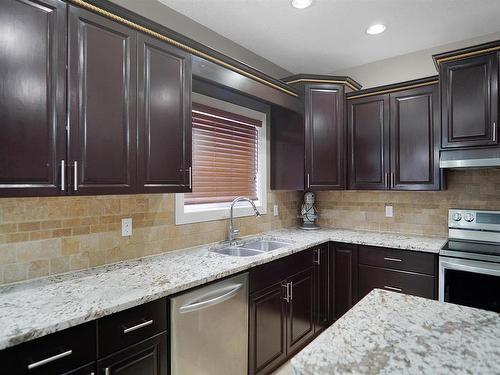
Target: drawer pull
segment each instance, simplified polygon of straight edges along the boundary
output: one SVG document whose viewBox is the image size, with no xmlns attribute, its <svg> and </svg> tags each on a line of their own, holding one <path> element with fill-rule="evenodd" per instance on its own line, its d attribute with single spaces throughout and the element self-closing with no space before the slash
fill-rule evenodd
<svg viewBox="0 0 500 375">
<path fill-rule="evenodd" d="M 111 373 L 111 371 L 109 367 L 108 367 L 106 368 L 105 369 L 105 375 L 110 375 Z"/>
<path fill-rule="evenodd" d="M 402 292 L 402 289 L 400 288 L 389 286 L 384 286 L 384 290 L 385 289 L 393 291 Z"/>
<path fill-rule="evenodd" d="M 146 321 L 137 325 L 127 328 L 126 327 L 123 331 L 124 334 L 126 334 L 133 331 L 137 330 L 150 325 L 153 324 L 153 320 L 149 320 L 147 321 Z"/>
<path fill-rule="evenodd" d="M 387 261 L 400 262 L 402 262 L 402 259 L 387 257 L 382 258 Z"/>
<path fill-rule="evenodd" d="M 28 365 L 28 370 L 31 370 L 39 367 L 49 363 L 68 356 L 72 354 L 72 350 L 69 350 L 53 356 L 52 356 L 36 362 L 32 363 Z"/>
</svg>

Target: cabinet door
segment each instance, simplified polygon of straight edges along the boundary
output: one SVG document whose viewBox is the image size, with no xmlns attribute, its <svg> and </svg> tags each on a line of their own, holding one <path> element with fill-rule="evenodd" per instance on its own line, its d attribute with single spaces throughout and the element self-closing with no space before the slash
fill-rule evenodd
<svg viewBox="0 0 500 375">
<path fill-rule="evenodd" d="M 344 244 L 335 244 L 334 253 L 335 258 L 334 261 L 334 281 L 335 319 L 339 318 L 353 306 L 358 300 L 357 292 L 358 290 L 358 249 L 356 245 Z"/>
<path fill-rule="evenodd" d="M 332 320 L 330 303 L 331 304 L 332 287 L 330 285 L 330 266 L 329 245 L 327 244 L 318 247 L 314 252 L 315 274 L 315 291 L 316 295 L 315 300 L 315 331 L 318 332 L 328 327 Z"/>
<path fill-rule="evenodd" d="M 438 94 L 437 85 L 417 88 L 390 94 L 391 130 L 391 177 L 390 181 L 391 189 L 404 190 L 439 190 L 440 186 L 439 154 L 440 142 Z"/>
<path fill-rule="evenodd" d="M 189 54 L 156 39 L 139 34 L 138 39 L 138 124 L 139 128 L 138 153 L 138 182 L 140 191 L 155 193 L 178 192 L 185 192 L 190 191 L 189 183 L 190 179 L 191 155 L 191 58 Z"/>
<path fill-rule="evenodd" d="M 69 156 L 71 183 L 70 191 L 77 194 L 106 194 L 131 193 L 136 192 L 136 32 L 122 25 L 90 12 L 70 6 L 69 13 L 69 82 L 70 96 L 69 100 L 70 136 Z"/>
<path fill-rule="evenodd" d="M 442 64 L 440 74 L 441 79 L 442 111 L 442 148 L 497 145 L 498 101 L 498 57 L 496 53 Z"/>
<path fill-rule="evenodd" d="M 377 95 L 348 100 L 349 165 L 349 189 L 389 189 L 389 95 Z"/>
<path fill-rule="evenodd" d="M 267 374 L 282 362 L 286 357 L 286 315 L 284 295 L 284 288 L 281 282 L 279 282 L 266 289 L 251 294 L 249 300 L 250 305 L 249 334 L 249 374 Z"/>
<path fill-rule="evenodd" d="M 322 190 L 341 189 L 345 188 L 345 146 L 344 101 L 344 90 L 341 86 L 331 85 L 320 85 L 316 86 L 308 85 L 305 90 L 306 122 L 306 188 L 314 190 Z"/>
<path fill-rule="evenodd" d="M 168 370 L 167 361 L 167 338 L 166 333 L 162 333 L 118 352 L 98 361 L 98 374 L 105 375 L 166 375 Z"/>
<path fill-rule="evenodd" d="M 314 334 L 315 320 L 314 307 L 315 288 L 314 271 L 314 267 L 310 267 L 292 276 L 287 281 L 290 286 L 290 292 L 288 308 L 287 351 L 287 355 L 292 354 L 299 349 L 311 339 Z"/>
<path fill-rule="evenodd" d="M 61 161 L 66 158 L 65 136 L 65 97 L 66 33 L 66 4 L 58 0 L 1 0 L 0 5 L 0 24 L 3 30 L 0 42 L 0 196 L 30 196 L 55 195 L 63 193 L 61 181 Z"/>
</svg>

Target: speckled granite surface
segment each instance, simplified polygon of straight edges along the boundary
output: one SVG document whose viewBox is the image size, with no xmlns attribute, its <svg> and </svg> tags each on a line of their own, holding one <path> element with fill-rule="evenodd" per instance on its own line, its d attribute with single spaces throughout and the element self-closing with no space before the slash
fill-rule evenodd
<svg viewBox="0 0 500 375">
<path fill-rule="evenodd" d="M 333 325 L 324 332 L 291 360 L 291 365 L 296 375 L 364 374 L 483 374 L 500 374 L 500 314 L 495 313 L 376 289 L 369 294 Z"/>
<path fill-rule="evenodd" d="M 71 273 L 18 284 L 7 285 L 0 288 L 0 349 L 8 347 L 135 306 L 209 282 L 291 254 L 328 241 L 335 241 L 398 248 L 437 253 L 444 243 L 445 239 L 382 233 L 327 229 L 311 232 L 307 232 L 296 229 L 286 229 L 266 233 L 260 236 L 292 241 L 293 244 L 271 252 L 251 257 L 232 257 L 209 252 L 209 246 L 180 250 L 138 260 L 128 261 L 84 271 Z"/>
</svg>

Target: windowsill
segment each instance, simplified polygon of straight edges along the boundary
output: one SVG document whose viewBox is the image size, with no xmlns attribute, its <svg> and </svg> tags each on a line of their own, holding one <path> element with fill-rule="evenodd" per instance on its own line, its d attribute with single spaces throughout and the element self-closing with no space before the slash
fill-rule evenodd
<svg viewBox="0 0 500 375">
<path fill-rule="evenodd" d="M 178 225 L 212 221 L 229 219 L 230 215 L 230 204 L 222 204 L 216 206 L 218 207 L 196 209 L 196 204 L 192 207 L 184 206 L 183 197 L 176 197 L 175 206 L 175 224 Z M 238 202 L 233 211 L 234 218 L 255 216 L 254 210 L 248 202 Z M 267 203 L 260 200 L 254 202 L 261 215 L 267 214 Z"/>
</svg>

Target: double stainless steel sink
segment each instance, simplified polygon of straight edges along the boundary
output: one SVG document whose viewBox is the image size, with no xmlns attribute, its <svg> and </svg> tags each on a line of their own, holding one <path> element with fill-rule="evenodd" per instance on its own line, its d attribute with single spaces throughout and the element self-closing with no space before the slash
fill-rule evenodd
<svg viewBox="0 0 500 375">
<path fill-rule="evenodd" d="M 258 255 L 275 250 L 291 245 L 293 243 L 274 240 L 260 239 L 252 240 L 239 245 L 219 247 L 209 250 L 212 252 L 225 255 L 240 257 L 245 257 Z"/>
</svg>

